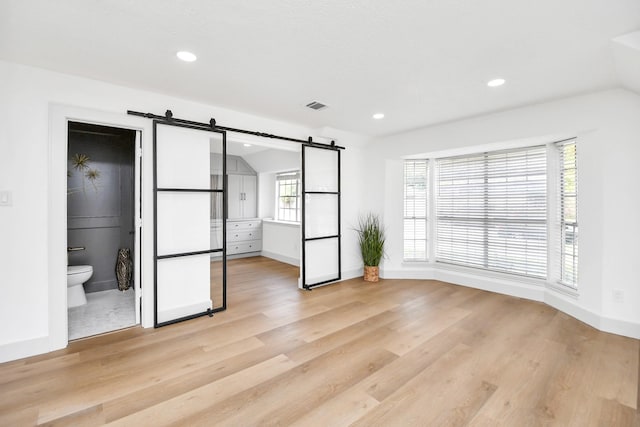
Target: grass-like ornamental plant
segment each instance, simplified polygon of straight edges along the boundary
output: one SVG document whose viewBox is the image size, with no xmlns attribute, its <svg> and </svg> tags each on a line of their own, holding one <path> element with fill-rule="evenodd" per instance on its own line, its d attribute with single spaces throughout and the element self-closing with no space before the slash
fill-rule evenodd
<svg viewBox="0 0 640 427">
<path fill-rule="evenodd" d="M 380 261 L 384 255 L 385 234 L 384 229 L 381 223 L 379 216 L 369 212 L 366 216 L 360 216 L 357 230 L 359 243 L 363 260 L 365 266 L 370 266 L 374 267 L 379 265 Z"/>
</svg>

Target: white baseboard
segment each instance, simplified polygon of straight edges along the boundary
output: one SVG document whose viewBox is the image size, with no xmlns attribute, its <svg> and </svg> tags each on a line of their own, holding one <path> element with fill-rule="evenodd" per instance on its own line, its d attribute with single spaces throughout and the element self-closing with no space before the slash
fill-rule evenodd
<svg viewBox="0 0 640 427">
<path fill-rule="evenodd" d="M 600 325 L 599 330 L 616 334 L 625 336 L 636 339 L 640 339 L 640 324 L 619 319 L 612 318 L 608 317 L 601 317 Z"/>
<path fill-rule="evenodd" d="M 640 339 L 640 323 L 636 323 L 602 316 L 578 305 L 576 298 L 565 295 L 545 286 L 516 280 L 509 280 L 502 277 L 478 274 L 430 265 L 423 265 L 414 267 L 410 266 L 400 270 L 387 270 L 381 271 L 381 277 L 393 279 L 437 280 L 458 285 L 475 288 L 531 300 L 543 302 L 599 330 L 633 338 Z"/>
<path fill-rule="evenodd" d="M 384 279 L 403 279 L 426 280 L 434 280 L 435 276 L 434 268 L 429 267 L 425 267 L 423 268 L 410 268 L 399 270 L 394 270 L 380 269 L 380 277 Z"/>
<path fill-rule="evenodd" d="M 355 268 L 357 269 L 347 270 L 343 270 L 342 273 L 342 279 L 340 280 L 349 280 L 355 278 L 364 276 L 363 275 L 363 268 Z"/>
<path fill-rule="evenodd" d="M 158 323 L 161 323 L 175 319 L 206 311 L 208 309 L 212 308 L 212 303 L 211 299 L 200 302 L 178 307 L 174 307 L 166 310 L 158 311 Z"/>
<path fill-rule="evenodd" d="M 544 287 L 516 281 L 511 281 L 496 277 L 484 277 L 480 275 L 466 272 L 431 266 L 426 266 L 415 268 L 409 268 L 401 270 L 383 270 L 380 277 L 394 279 L 435 280 L 449 283 L 503 294 L 538 301 L 544 301 Z"/>
<path fill-rule="evenodd" d="M 598 314 L 579 306 L 574 303 L 567 297 L 551 289 L 546 290 L 544 302 L 549 305 L 597 329 L 600 329 L 601 318 Z"/>
<path fill-rule="evenodd" d="M 278 261 L 298 267 L 299 267 L 300 263 L 299 259 L 276 253 L 268 251 L 263 250 L 261 253 L 262 256 Z"/>
<path fill-rule="evenodd" d="M 455 271 L 439 269 L 435 269 L 434 274 L 434 279 L 445 282 L 474 288 L 536 301 L 543 301 L 545 289 L 542 285 L 535 285 L 491 277 L 486 277 Z"/>
<path fill-rule="evenodd" d="M 637 339 L 640 339 L 640 324 L 620 319 L 602 316 L 592 311 L 576 305 L 571 299 L 548 288 L 545 297 L 545 303 L 595 328 L 602 331 Z"/>
<path fill-rule="evenodd" d="M 0 345 L 0 363 L 2 363 L 18 359 L 32 356 L 45 353 L 56 350 L 58 348 L 52 348 L 48 335 L 28 340 L 15 342 L 2 345 Z"/>
</svg>

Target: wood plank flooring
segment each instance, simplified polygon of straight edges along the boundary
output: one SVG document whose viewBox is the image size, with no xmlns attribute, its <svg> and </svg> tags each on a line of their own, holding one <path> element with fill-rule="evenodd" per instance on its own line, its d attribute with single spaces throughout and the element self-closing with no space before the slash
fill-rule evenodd
<svg viewBox="0 0 640 427">
<path fill-rule="evenodd" d="M 261 425 L 331 426 L 498 426 L 639 426 L 638 403 L 639 341 L 598 331 L 544 304 L 434 281 L 384 280 L 374 285 L 355 279 L 309 291 L 297 290 L 297 268 L 264 258 L 248 258 L 229 261 L 228 311 L 155 330 L 135 328 L 71 343 L 67 349 L 0 365 L 0 426 L 59 425 L 177 426 L 212 425 L 248 426 Z"/>
</svg>

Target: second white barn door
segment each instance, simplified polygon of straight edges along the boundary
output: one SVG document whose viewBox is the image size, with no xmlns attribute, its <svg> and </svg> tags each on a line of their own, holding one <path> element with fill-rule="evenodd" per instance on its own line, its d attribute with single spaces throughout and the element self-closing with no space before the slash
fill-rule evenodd
<svg viewBox="0 0 640 427">
<path fill-rule="evenodd" d="M 336 148 L 303 143 L 302 152 L 302 199 L 303 197 L 301 287 L 307 289 L 333 282 L 341 279 L 341 241 L 340 208 L 340 151 Z"/>
</svg>

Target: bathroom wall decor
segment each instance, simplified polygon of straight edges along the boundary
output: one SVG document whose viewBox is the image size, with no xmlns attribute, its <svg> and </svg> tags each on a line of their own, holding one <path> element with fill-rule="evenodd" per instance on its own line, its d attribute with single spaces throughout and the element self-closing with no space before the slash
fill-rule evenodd
<svg viewBox="0 0 640 427">
<path fill-rule="evenodd" d="M 99 170 L 91 167 L 91 159 L 85 154 L 79 154 L 77 153 L 72 156 L 70 161 L 72 168 L 78 172 L 79 176 L 74 176 L 73 171 L 67 171 L 67 177 L 69 181 L 67 192 L 68 195 L 81 191 L 86 191 L 86 181 L 88 180 L 92 185 L 95 191 L 98 192 L 98 186 L 97 184 L 101 174 Z M 79 179 L 82 186 L 72 187 L 73 184 L 77 184 Z M 76 178 L 74 180 L 72 183 L 72 178 Z"/>
</svg>

